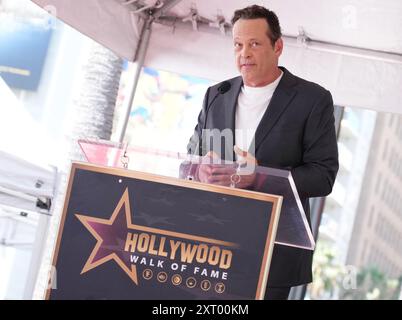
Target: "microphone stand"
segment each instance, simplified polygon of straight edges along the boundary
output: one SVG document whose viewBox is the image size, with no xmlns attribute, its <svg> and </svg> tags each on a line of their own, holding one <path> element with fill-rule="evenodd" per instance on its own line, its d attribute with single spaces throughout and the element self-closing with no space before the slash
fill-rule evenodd
<svg viewBox="0 0 402 320">
<path fill-rule="evenodd" d="M 213 104 L 219 95 L 223 95 L 231 89 L 231 83 L 227 81 L 223 81 L 216 91 L 218 91 L 215 95 L 211 102 L 207 105 L 205 112 L 205 116 L 203 124 L 200 135 L 201 136 L 198 142 L 198 154 L 201 159 L 203 155 L 202 151 L 203 139 L 203 133 L 206 129 L 206 128 L 208 113 Z M 190 166 L 186 179 L 189 180 L 194 180 L 194 176 L 196 174 L 191 171 L 195 171 L 194 170 L 192 158 L 193 158 L 193 153 L 191 156 L 190 162 Z"/>
</svg>

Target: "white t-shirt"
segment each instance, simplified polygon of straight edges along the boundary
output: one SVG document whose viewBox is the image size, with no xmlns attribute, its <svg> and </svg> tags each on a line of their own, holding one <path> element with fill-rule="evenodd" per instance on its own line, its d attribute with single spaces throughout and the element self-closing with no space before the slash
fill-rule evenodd
<svg viewBox="0 0 402 320">
<path fill-rule="evenodd" d="M 255 134 L 257 128 L 270 102 L 274 92 L 276 89 L 283 75 L 281 71 L 281 75 L 273 82 L 263 87 L 253 87 L 243 86 L 239 95 L 236 109 L 235 120 L 235 142 L 238 147 L 245 151 L 248 151 Z"/>
</svg>

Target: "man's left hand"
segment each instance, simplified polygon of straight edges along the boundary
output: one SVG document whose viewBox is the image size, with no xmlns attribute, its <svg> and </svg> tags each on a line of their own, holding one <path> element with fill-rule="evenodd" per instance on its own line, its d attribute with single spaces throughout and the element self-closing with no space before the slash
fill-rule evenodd
<svg viewBox="0 0 402 320">
<path fill-rule="evenodd" d="M 255 157 L 251 154 L 241 149 L 237 146 L 234 146 L 234 151 L 238 157 L 237 163 L 239 164 L 239 169 L 238 167 L 236 178 L 232 180 L 234 180 L 236 188 L 245 188 L 249 187 L 253 185 L 256 179 L 256 168 L 258 163 Z"/>
</svg>

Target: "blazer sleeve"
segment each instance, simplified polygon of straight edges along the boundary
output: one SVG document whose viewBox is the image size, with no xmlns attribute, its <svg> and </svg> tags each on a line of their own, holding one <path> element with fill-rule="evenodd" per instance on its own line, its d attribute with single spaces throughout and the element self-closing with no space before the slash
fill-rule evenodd
<svg viewBox="0 0 402 320">
<path fill-rule="evenodd" d="M 301 198 L 326 196 L 332 192 L 332 188 L 339 168 L 338 159 L 337 136 L 336 138 L 333 100 L 329 91 L 325 91 L 314 106 L 306 122 L 303 138 L 303 150 L 302 165 L 294 168 L 291 171 L 294 180 L 299 194 Z"/>
</svg>

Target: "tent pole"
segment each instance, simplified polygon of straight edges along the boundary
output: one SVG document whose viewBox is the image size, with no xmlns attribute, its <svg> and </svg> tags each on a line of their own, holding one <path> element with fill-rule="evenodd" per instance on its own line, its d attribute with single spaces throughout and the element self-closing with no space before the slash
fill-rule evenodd
<svg viewBox="0 0 402 320">
<path fill-rule="evenodd" d="M 149 15 L 145 21 L 141 34 L 140 39 L 141 39 L 137 51 L 135 60 L 137 64 L 133 84 L 131 88 L 127 103 L 125 104 L 125 108 L 123 116 L 121 121 L 119 121 L 121 125 L 117 129 L 118 142 L 123 142 L 127 128 L 134 99 L 139 80 L 140 75 L 143 67 L 146 55 L 150 40 L 151 32 L 151 27 L 154 20 L 153 16 Z"/>
</svg>

